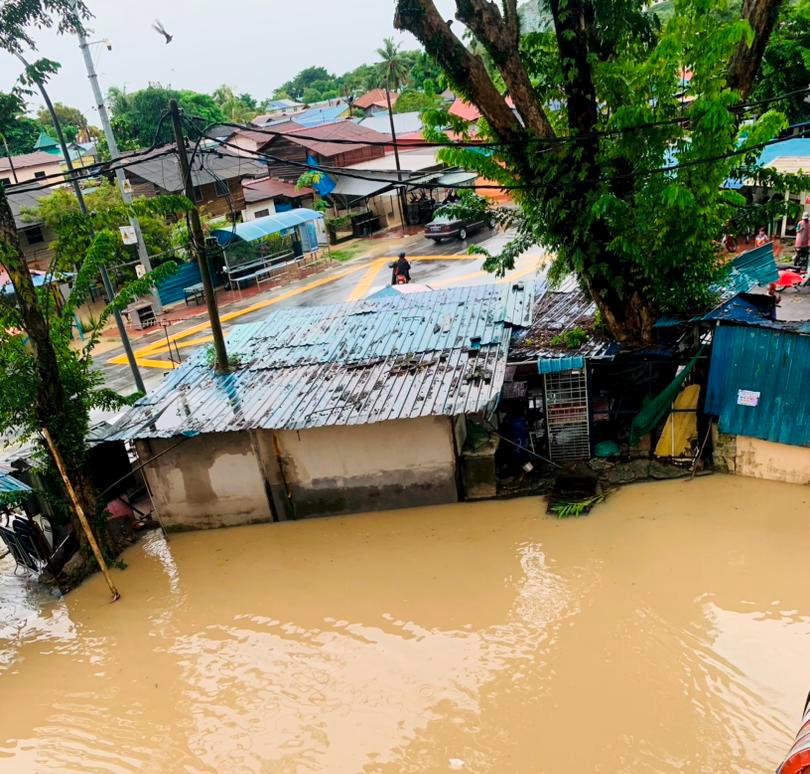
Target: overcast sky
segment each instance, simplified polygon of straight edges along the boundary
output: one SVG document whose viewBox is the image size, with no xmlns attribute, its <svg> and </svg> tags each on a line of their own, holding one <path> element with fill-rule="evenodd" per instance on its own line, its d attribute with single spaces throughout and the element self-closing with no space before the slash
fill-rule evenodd
<svg viewBox="0 0 810 774">
<path fill-rule="evenodd" d="M 103 92 L 113 85 L 134 91 L 154 82 L 173 87 L 208 92 L 224 83 L 262 99 L 270 96 L 274 89 L 306 66 L 321 65 L 338 74 L 376 59 L 376 51 L 385 36 L 392 36 L 406 48 L 416 48 L 416 39 L 393 30 L 394 0 L 84 0 L 96 17 L 89 22 L 90 40 L 109 39 L 112 51 L 101 45 L 92 47 Z M 61 62 L 62 70 L 47 86 L 52 99 L 82 109 L 91 124 L 99 124 L 76 36 L 60 36 L 49 30 L 32 32 L 40 55 Z M 17 60 L 0 51 L 0 91 L 9 91 L 22 69 Z M 158 18 L 174 39 L 168 46 L 150 26 Z M 453 0 L 436 0 L 440 10 L 450 18 Z M 32 97 L 29 108 L 37 109 L 42 101 Z"/>
</svg>

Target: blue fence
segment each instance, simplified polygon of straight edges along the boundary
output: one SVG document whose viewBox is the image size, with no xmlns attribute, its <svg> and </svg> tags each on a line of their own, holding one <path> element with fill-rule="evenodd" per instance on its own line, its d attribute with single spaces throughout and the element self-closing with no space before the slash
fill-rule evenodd
<svg viewBox="0 0 810 774">
<path fill-rule="evenodd" d="M 810 336 L 779 330 L 742 326 L 721 326 L 715 331 L 712 349 L 711 368 L 705 403 L 706 412 L 719 417 L 719 429 L 727 434 L 743 435 L 793 445 L 810 446 L 810 401 L 807 394 L 810 383 Z"/>
<path fill-rule="evenodd" d="M 200 283 L 202 280 L 198 265 L 196 261 L 186 263 L 182 263 L 177 272 L 165 280 L 157 284 L 157 289 L 161 303 L 167 305 L 184 299 L 184 288 Z M 213 267 L 209 260 L 209 266 L 215 286 L 219 285 Z"/>
</svg>

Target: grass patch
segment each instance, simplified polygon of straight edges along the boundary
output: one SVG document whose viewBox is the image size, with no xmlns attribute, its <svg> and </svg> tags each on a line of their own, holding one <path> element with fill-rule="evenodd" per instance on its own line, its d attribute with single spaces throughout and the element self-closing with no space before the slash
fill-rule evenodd
<svg viewBox="0 0 810 774">
<path fill-rule="evenodd" d="M 568 349 L 578 349 L 588 340 L 589 336 L 588 332 L 581 327 L 576 327 L 551 338 L 551 346 L 557 346 L 564 347 Z"/>
<path fill-rule="evenodd" d="M 349 245 L 345 247 L 331 250 L 331 256 L 334 261 L 345 262 L 350 260 L 356 257 L 364 251 L 363 245 L 356 244 L 354 245 Z"/>
</svg>

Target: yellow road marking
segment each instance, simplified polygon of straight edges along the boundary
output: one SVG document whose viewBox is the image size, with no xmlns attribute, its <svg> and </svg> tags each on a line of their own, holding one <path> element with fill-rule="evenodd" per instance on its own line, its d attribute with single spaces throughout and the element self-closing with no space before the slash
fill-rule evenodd
<svg viewBox="0 0 810 774">
<path fill-rule="evenodd" d="M 335 274 L 320 278 L 300 287 L 292 289 L 271 298 L 260 301 L 241 309 L 221 315 L 221 322 L 227 322 L 336 281 L 352 274 L 366 271 L 351 293 L 349 301 L 359 300 L 365 296 L 382 267 L 395 259 L 391 256 L 374 259 L 370 264 L 366 263 L 346 269 Z M 180 341 L 211 328 L 207 320 L 170 336 L 168 342 L 163 338 L 135 351 L 137 363 L 147 368 L 170 369 L 175 365 L 170 361 L 149 358 L 143 356 L 168 352 L 171 343 L 178 348 L 187 348 L 212 341 L 212 335 L 205 335 L 176 344 Z M 475 260 L 477 255 L 420 255 L 409 257 L 410 262 L 420 261 Z M 119 355 L 108 360 L 107 363 L 127 365 L 126 355 Z M 509 275 L 501 281 L 507 281 L 534 271 L 533 266 L 526 270 Z M 474 272 L 463 277 L 478 276 L 482 272 Z M 459 281 L 461 276 L 453 281 Z"/>
<path fill-rule="evenodd" d="M 245 308 L 221 315 L 221 321 L 226 322 L 257 310 L 268 307 L 287 299 L 337 280 L 366 268 L 366 263 L 314 281 L 276 296 L 253 304 Z M 175 342 L 210 328 L 210 322 L 206 320 L 169 337 L 169 342 Z M 165 339 L 161 339 L 136 351 L 136 357 L 140 358 L 145 355 L 168 351 L 168 345 Z M 118 364 L 128 364 L 125 355 L 120 355 L 108 360 L 109 363 Z"/>
<path fill-rule="evenodd" d="M 389 260 L 389 258 L 379 258 L 372 262 L 367 271 L 358 282 L 348 297 L 346 301 L 351 302 L 359 300 L 365 297 L 378 274 L 383 267 Z"/>
</svg>

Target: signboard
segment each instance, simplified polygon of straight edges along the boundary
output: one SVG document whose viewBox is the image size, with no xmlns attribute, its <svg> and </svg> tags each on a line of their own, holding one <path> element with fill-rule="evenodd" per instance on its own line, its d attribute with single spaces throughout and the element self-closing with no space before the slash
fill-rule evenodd
<svg viewBox="0 0 810 774">
<path fill-rule="evenodd" d="M 119 229 L 121 234 L 122 240 L 125 245 L 132 245 L 137 243 L 137 239 L 135 229 L 133 226 L 120 226 Z"/>
<path fill-rule="evenodd" d="M 146 275 L 146 270 L 144 266 L 140 264 L 136 264 L 135 267 L 136 277 L 141 278 Z"/>
<path fill-rule="evenodd" d="M 125 178 L 122 184 L 123 191 L 128 194 L 132 194 L 132 185 L 130 180 Z"/>
<path fill-rule="evenodd" d="M 743 406 L 757 407 L 761 394 L 760 392 L 745 390 L 738 390 L 737 404 Z"/>
</svg>

